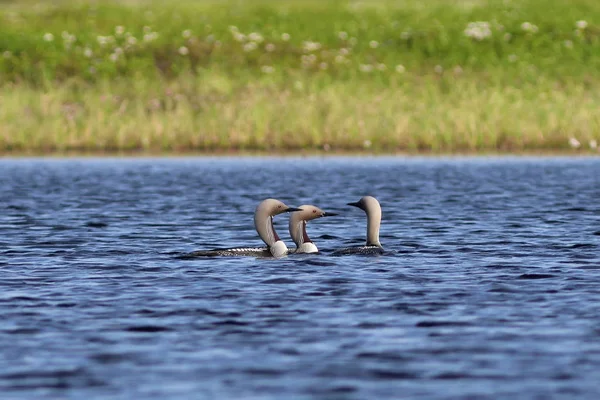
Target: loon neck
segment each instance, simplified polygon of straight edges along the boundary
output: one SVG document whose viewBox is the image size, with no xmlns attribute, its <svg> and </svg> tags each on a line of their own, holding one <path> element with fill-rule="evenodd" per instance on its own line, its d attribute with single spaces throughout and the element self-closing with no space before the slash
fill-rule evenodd
<svg viewBox="0 0 600 400">
<path fill-rule="evenodd" d="M 373 246 L 382 247 L 379 238 L 379 233 L 381 221 L 381 211 L 377 210 L 371 212 L 367 212 L 367 235 L 366 246 Z"/>
<path fill-rule="evenodd" d="M 293 240 L 297 247 L 299 247 L 305 243 L 312 243 L 312 241 L 308 235 L 306 229 L 307 222 L 304 220 L 300 220 L 298 221 L 290 221 L 290 234 Z"/>
<path fill-rule="evenodd" d="M 273 223 L 273 217 L 267 214 L 257 212 L 255 215 L 255 226 L 256 230 L 260 237 L 267 246 L 271 247 L 277 242 L 281 240 L 275 230 Z"/>
</svg>

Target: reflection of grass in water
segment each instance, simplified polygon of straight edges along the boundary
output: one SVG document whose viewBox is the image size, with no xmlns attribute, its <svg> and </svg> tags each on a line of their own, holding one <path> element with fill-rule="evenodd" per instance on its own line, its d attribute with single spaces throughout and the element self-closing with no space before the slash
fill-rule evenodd
<svg viewBox="0 0 600 400">
<path fill-rule="evenodd" d="M 170 6 L 146 3 L 25 7 L 17 4 L 0 11 L 0 70 L 3 84 L 0 89 L 0 151 L 105 150 L 310 149 L 444 151 L 556 149 L 580 145 L 585 148 L 599 138 L 600 28 L 591 22 L 600 20 L 600 9 L 590 0 L 552 4 L 539 0 L 515 2 L 464 2 L 434 1 L 423 7 L 421 2 L 370 2 L 231 2 L 218 6 L 213 2 L 178 3 Z"/>
</svg>

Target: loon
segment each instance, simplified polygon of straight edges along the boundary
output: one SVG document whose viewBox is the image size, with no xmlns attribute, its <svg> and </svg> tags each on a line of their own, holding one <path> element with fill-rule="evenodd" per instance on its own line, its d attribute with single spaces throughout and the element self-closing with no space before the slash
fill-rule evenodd
<svg viewBox="0 0 600 400">
<path fill-rule="evenodd" d="M 297 247 L 293 253 L 297 254 L 304 253 L 318 253 L 318 248 L 312 241 L 307 234 L 306 229 L 307 222 L 311 220 L 323 217 L 334 216 L 339 214 L 324 211 L 313 205 L 303 205 L 298 207 L 303 211 L 291 213 L 289 221 L 289 233 Z"/>
<path fill-rule="evenodd" d="M 357 202 L 346 204 L 357 207 L 365 211 L 367 218 L 367 233 L 366 244 L 365 246 L 345 248 L 337 250 L 332 253 L 334 255 L 357 254 L 363 254 L 367 255 L 372 254 L 381 254 L 385 252 L 379 240 L 379 233 L 382 214 L 381 207 L 377 199 L 371 196 L 364 196 Z"/>
<path fill-rule="evenodd" d="M 288 254 L 288 249 L 284 242 L 280 239 L 275 230 L 273 224 L 273 217 L 284 212 L 293 212 L 302 211 L 302 208 L 293 208 L 276 199 L 264 199 L 257 207 L 254 214 L 254 222 L 255 228 L 260 237 L 267 246 L 259 248 L 240 248 L 218 249 L 203 251 L 196 251 L 185 255 L 184 258 L 198 257 L 231 256 L 277 257 L 281 257 Z"/>
</svg>

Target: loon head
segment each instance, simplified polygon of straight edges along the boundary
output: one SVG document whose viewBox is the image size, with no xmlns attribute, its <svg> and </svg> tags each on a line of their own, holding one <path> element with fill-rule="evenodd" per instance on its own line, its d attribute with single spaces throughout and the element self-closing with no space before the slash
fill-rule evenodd
<svg viewBox="0 0 600 400">
<path fill-rule="evenodd" d="M 335 216 L 339 214 L 324 211 L 318 207 L 311 205 L 303 205 L 299 207 L 302 211 L 292 213 L 289 220 L 289 232 L 299 251 L 301 249 L 303 244 L 312 243 L 306 231 L 306 226 L 308 221 L 324 217 Z M 315 245 L 310 246 L 312 252 L 318 251 Z"/>
<path fill-rule="evenodd" d="M 278 200 L 274 199 L 264 199 L 257 207 L 255 211 L 254 218 L 255 227 L 257 232 L 265 244 L 270 248 L 275 245 L 275 243 L 281 241 L 275 230 L 273 224 L 273 216 L 286 212 L 291 212 L 302 211 L 298 208 L 290 207 Z"/>
</svg>

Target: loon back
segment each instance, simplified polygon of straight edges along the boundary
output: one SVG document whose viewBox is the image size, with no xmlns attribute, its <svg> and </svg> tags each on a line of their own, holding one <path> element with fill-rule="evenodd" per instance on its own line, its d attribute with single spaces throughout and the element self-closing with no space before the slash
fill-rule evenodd
<svg viewBox="0 0 600 400">
<path fill-rule="evenodd" d="M 340 249 L 333 252 L 332 255 L 380 255 L 385 253 L 385 251 L 382 247 L 373 245 L 368 246 L 352 247 Z"/>
<path fill-rule="evenodd" d="M 180 258 L 212 257 L 227 256 L 243 256 L 266 257 L 272 257 L 272 255 L 268 248 L 265 247 L 261 248 L 238 248 L 220 249 L 206 250 L 196 251 L 182 255 L 178 258 Z"/>
</svg>

